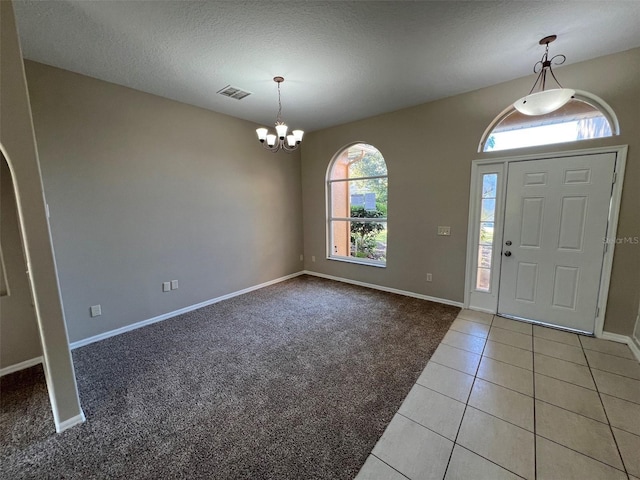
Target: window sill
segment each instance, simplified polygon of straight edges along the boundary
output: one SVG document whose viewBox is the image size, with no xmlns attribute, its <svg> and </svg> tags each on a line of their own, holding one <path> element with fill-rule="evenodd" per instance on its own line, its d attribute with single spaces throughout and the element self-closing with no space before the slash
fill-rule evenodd
<svg viewBox="0 0 640 480">
<path fill-rule="evenodd" d="M 386 263 L 379 262 L 374 260 L 360 259 L 355 258 L 357 257 L 346 257 L 330 256 L 325 257 L 329 260 L 337 261 L 341 262 L 350 263 L 380 268 L 386 268 Z"/>
</svg>

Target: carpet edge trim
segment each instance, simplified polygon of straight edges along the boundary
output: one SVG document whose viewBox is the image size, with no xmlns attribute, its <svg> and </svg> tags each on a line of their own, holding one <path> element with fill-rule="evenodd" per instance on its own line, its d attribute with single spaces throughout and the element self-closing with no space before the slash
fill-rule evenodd
<svg viewBox="0 0 640 480">
<path fill-rule="evenodd" d="M 241 295 L 278 283 L 303 275 L 305 271 L 301 271 L 281 277 L 256 285 L 195 304 L 148 319 L 137 322 L 87 338 L 70 343 L 68 347 L 72 350 L 124 333 L 149 325 L 186 313 L 235 297 Z"/>
<path fill-rule="evenodd" d="M 36 365 L 43 363 L 43 356 L 39 356 L 31 359 L 14 364 L 4 368 L 0 369 L 0 377 L 25 369 L 29 368 Z"/>
<path fill-rule="evenodd" d="M 459 302 L 447 299 L 440 298 L 403 290 L 378 285 L 349 279 L 306 270 L 301 273 L 308 275 L 332 280 L 355 285 L 373 289 L 415 298 L 463 308 L 463 302 Z"/>
</svg>

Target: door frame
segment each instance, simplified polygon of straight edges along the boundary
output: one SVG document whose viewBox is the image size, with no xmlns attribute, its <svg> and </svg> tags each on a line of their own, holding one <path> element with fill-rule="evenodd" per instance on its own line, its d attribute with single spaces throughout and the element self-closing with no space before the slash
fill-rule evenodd
<svg viewBox="0 0 640 480">
<path fill-rule="evenodd" d="M 616 241 L 610 241 L 616 237 L 628 147 L 627 145 L 615 146 L 523 155 L 486 159 L 477 159 L 472 161 L 470 189 L 465 279 L 464 307 L 496 314 L 498 304 L 498 290 L 488 294 L 480 306 L 477 301 L 472 305 L 472 295 L 482 295 L 474 289 L 476 264 L 478 229 L 480 213 L 480 202 L 479 179 L 486 167 L 494 166 L 502 170 L 502 176 L 499 180 L 496 203 L 494 250 L 498 251 L 497 246 L 501 246 L 503 241 L 504 210 L 506 199 L 506 179 L 509 163 L 515 162 L 579 156 L 607 153 L 616 153 L 614 174 L 616 179 L 612 187 L 611 200 L 608 217 L 606 237 L 603 241 L 607 241 L 604 254 L 598 297 L 598 310 L 595 319 L 594 333 L 596 337 L 602 336 Z M 492 285 L 499 285 L 501 256 L 494 253 L 492 267 Z"/>
</svg>

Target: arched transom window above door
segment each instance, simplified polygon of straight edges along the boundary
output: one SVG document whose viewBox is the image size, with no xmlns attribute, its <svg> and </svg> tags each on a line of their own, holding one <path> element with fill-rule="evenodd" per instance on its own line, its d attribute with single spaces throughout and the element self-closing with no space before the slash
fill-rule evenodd
<svg viewBox="0 0 640 480">
<path fill-rule="evenodd" d="M 483 134 L 479 147 L 479 152 L 486 152 L 578 141 L 619 135 L 620 129 L 616 115 L 608 104 L 598 97 L 588 92 L 576 90 L 576 94 L 569 102 L 559 109 L 544 115 L 530 116 L 520 113 L 512 105 L 496 117 Z"/>
</svg>

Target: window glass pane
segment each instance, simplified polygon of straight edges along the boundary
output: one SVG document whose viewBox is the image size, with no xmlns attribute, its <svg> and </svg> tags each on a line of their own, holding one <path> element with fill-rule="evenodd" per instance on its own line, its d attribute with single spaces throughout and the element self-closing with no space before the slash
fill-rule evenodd
<svg viewBox="0 0 640 480">
<path fill-rule="evenodd" d="M 370 261 L 386 262 L 387 238 L 388 231 L 386 222 L 368 221 L 356 222 L 340 221 L 336 220 L 331 222 L 332 230 L 332 255 L 338 256 L 359 258 Z"/>
<path fill-rule="evenodd" d="M 496 198 L 497 174 L 483 174 L 482 198 Z"/>
<path fill-rule="evenodd" d="M 491 276 L 491 270 L 486 268 L 477 268 L 476 290 L 488 292 L 490 290 Z"/>
<path fill-rule="evenodd" d="M 481 222 L 494 222 L 495 206 L 495 199 L 483 199 L 481 207 Z"/>
<path fill-rule="evenodd" d="M 343 182 L 334 182 L 330 183 L 331 199 L 331 213 L 332 217 L 342 218 L 346 218 L 350 217 L 350 208 L 349 181 Z"/>
<path fill-rule="evenodd" d="M 347 155 L 349 159 L 349 171 L 348 178 L 380 176 L 387 176 L 387 166 L 381 153 L 373 146 L 366 144 L 358 144 L 351 147 L 347 150 Z"/>
<path fill-rule="evenodd" d="M 387 178 L 379 178 L 381 179 L 355 180 L 342 182 L 333 182 L 330 184 L 331 192 L 332 216 L 340 218 L 356 217 L 375 218 L 382 218 L 387 216 Z"/>
<path fill-rule="evenodd" d="M 480 226 L 478 244 L 476 290 L 486 292 L 490 292 L 491 282 L 491 274 L 495 219 L 498 176 L 496 173 L 482 175 L 482 184 L 480 214 Z"/>
<path fill-rule="evenodd" d="M 329 180 L 345 179 L 349 178 L 349 160 L 345 152 L 336 159 L 331 170 L 330 176 Z"/>
<path fill-rule="evenodd" d="M 491 268 L 492 260 L 492 246 L 480 245 L 478 249 L 478 267 Z"/>
<path fill-rule="evenodd" d="M 479 245 L 493 245 L 494 222 L 482 222 L 480 226 Z"/>
</svg>

